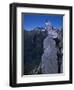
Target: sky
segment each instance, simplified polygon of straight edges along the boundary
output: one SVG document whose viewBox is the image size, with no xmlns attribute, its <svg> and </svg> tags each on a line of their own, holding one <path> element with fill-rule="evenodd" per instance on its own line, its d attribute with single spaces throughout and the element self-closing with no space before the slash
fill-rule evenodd
<svg viewBox="0 0 74 90">
<path fill-rule="evenodd" d="M 51 22 L 52 26 L 57 28 L 60 29 L 58 28 L 63 28 L 63 16 L 61 15 L 45 15 L 41 14 L 43 15 L 35 14 L 23 14 L 22 19 L 23 29 L 29 31 L 30 31 L 37 27 L 43 27 L 44 29 L 46 20 L 49 20 L 47 21 Z"/>
</svg>

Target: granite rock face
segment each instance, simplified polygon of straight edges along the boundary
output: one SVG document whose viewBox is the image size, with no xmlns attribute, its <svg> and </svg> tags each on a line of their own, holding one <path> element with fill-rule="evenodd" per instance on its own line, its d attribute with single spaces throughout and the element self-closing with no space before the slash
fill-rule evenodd
<svg viewBox="0 0 74 90">
<path fill-rule="evenodd" d="M 46 22 L 47 26 L 47 29 L 46 29 L 48 33 L 47 37 L 44 39 L 43 44 L 44 53 L 42 55 L 42 60 L 41 69 L 43 74 L 51 74 L 56 73 L 54 74 L 58 73 L 62 73 L 63 72 L 63 68 L 62 61 L 63 63 L 62 59 L 62 55 L 63 43 L 63 37 L 61 31 L 55 30 L 53 29 L 50 23 L 47 24 Z"/>
<path fill-rule="evenodd" d="M 44 40 L 44 45 L 43 43 L 44 48 L 44 52 L 42 56 L 42 64 L 41 69 L 42 67 L 42 73 L 47 74 L 54 73 L 58 73 L 58 69 L 57 60 L 57 48 L 55 46 L 56 44 L 54 40 L 48 35 Z"/>
</svg>

